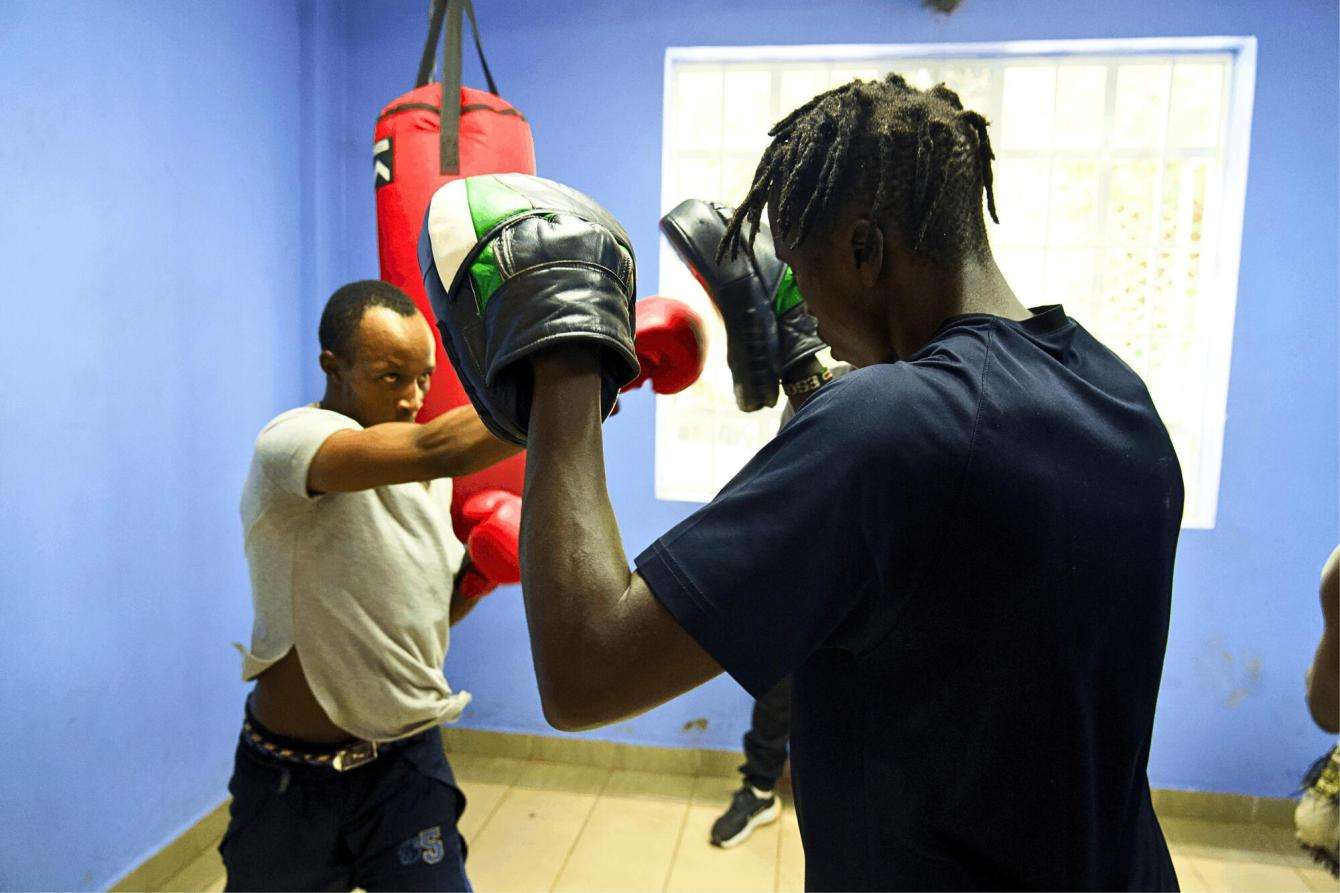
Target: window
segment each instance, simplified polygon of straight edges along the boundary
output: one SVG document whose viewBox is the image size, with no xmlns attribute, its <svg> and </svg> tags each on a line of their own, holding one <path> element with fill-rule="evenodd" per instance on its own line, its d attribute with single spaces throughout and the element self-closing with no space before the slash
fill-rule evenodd
<svg viewBox="0 0 1340 893">
<path fill-rule="evenodd" d="M 667 51 L 661 213 L 689 196 L 738 203 L 746 191 L 772 123 L 817 93 L 856 77 L 874 78 L 896 70 L 920 88 L 944 81 L 991 121 L 1000 226 L 987 223 L 995 256 L 1025 305 L 1059 303 L 1143 376 L 1171 433 L 1187 480 L 1185 527 L 1214 526 L 1240 243 L 1255 52 L 1254 39 L 1217 38 L 968 45 L 684 48 Z M 678 395 L 657 398 L 656 492 L 659 498 L 706 502 L 776 432 L 781 407 L 746 415 L 736 409 L 725 359 L 724 331 L 705 294 L 662 239 L 659 291 L 694 305 L 710 323 L 709 367 L 697 384 Z"/>
</svg>

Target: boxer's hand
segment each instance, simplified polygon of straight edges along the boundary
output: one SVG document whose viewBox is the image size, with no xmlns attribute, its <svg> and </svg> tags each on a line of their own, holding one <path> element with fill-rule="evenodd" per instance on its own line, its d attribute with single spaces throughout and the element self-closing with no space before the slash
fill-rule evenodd
<svg viewBox="0 0 1340 893">
<path fill-rule="evenodd" d="M 674 394 L 687 388 L 699 378 L 705 365 L 707 342 L 701 318 L 684 303 L 665 297 L 649 297 L 636 303 L 636 327 L 635 346 L 641 370 L 637 378 L 622 388 L 624 392 L 636 389 L 650 379 L 654 392 L 662 394 Z"/>
<path fill-rule="evenodd" d="M 521 508 L 521 498 L 505 490 L 485 490 L 472 495 L 462 503 L 460 511 L 462 522 L 466 529 L 466 545 L 468 563 L 462 570 L 457 592 L 463 598 L 476 599 L 490 592 L 499 585 L 519 583 L 520 579 L 519 543 Z"/>
<path fill-rule="evenodd" d="M 496 584 L 489 580 L 472 565 L 467 554 L 466 560 L 457 574 L 455 594 L 458 599 L 468 602 L 474 602 L 487 595 L 496 588 Z"/>
<path fill-rule="evenodd" d="M 721 315 L 727 332 L 727 360 L 733 376 L 737 405 L 745 412 L 776 404 L 779 380 L 786 383 L 812 375 L 816 367 L 815 355 L 826 346 L 817 336 L 815 319 L 807 312 L 790 268 L 777 259 L 769 228 L 761 223 L 754 244 L 754 259 L 741 255 L 717 258 L 717 250 L 734 209 L 693 198 L 682 203 L 661 219 L 660 227 L 672 247 L 703 286 Z"/>
</svg>

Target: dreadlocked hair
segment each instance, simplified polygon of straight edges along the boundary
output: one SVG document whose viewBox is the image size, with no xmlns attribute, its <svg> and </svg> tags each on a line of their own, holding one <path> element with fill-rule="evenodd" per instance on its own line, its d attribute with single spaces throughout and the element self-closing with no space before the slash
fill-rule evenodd
<svg viewBox="0 0 1340 893">
<path fill-rule="evenodd" d="M 759 162 L 749 192 L 732 217 L 717 252 L 718 263 L 743 249 L 752 258 L 753 244 L 765 206 L 773 199 L 774 237 L 793 248 L 821 221 L 829 219 L 849 196 L 868 196 L 873 217 L 894 222 L 910 247 L 944 263 L 987 250 L 987 236 L 981 207 L 983 189 L 991 218 L 997 223 L 991 162 L 993 157 L 984 116 L 964 108 L 957 94 L 942 83 L 926 91 L 911 87 L 902 76 L 891 74 L 879 81 L 856 80 L 817 96 L 787 115 L 768 132 L 772 140 Z"/>
</svg>

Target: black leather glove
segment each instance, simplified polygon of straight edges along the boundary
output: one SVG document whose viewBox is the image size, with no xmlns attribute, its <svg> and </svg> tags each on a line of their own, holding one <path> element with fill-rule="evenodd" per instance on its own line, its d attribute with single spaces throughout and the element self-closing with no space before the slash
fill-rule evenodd
<svg viewBox="0 0 1340 893">
<path fill-rule="evenodd" d="M 765 222 L 759 225 L 752 260 L 743 253 L 717 264 L 714 256 L 733 211 L 730 207 L 692 198 L 681 203 L 663 217 L 659 225 L 675 251 L 706 290 L 723 319 L 727 334 L 727 360 L 732 374 L 737 405 L 746 412 L 777 404 L 778 381 L 787 382 L 813 374 L 815 367 L 814 356 L 826 346 L 817 336 L 815 320 L 806 310 L 790 268 L 776 258 L 771 234 Z"/>
</svg>

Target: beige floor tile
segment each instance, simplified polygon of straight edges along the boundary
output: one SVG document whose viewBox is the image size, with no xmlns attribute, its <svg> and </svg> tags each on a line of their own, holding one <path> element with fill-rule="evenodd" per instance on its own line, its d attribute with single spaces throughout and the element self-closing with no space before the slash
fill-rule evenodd
<svg viewBox="0 0 1340 893">
<path fill-rule="evenodd" d="M 1305 889 L 1322 893 L 1340 893 L 1340 879 L 1335 878 L 1327 871 L 1318 867 L 1308 867 L 1304 868 L 1295 868 L 1301 879 Z"/>
<path fill-rule="evenodd" d="M 528 761 L 509 758 L 467 754 L 458 754 L 450 757 L 457 781 L 467 798 L 467 805 L 459 825 L 460 831 L 469 843 L 473 843 L 478 834 L 491 818 L 496 808 L 511 785 L 529 765 Z"/>
<path fill-rule="evenodd" d="M 1211 890 L 1221 893 L 1259 893 L 1263 891 L 1296 891 L 1305 889 L 1302 877 L 1297 870 L 1286 866 L 1258 862 L 1198 857 L 1189 857 L 1189 861 Z"/>
<path fill-rule="evenodd" d="M 1170 852 L 1180 888 L 1184 893 L 1213 893 L 1206 881 L 1199 875 L 1194 866 L 1190 861 L 1190 857 L 1181 852 L 1177 847 L 1169 846 Z"/>
<path fill-rule="evenodd" d="M 480 832 L 488 823 L 510 787 L 486 782 L 471 782 L 458 779 L 467 799 L 467 805 L 458 825 L 460 832 L 469 843 L 473 843 Z"/>
<path fill-rule="evenodd" d="M 632 770 L 614 770 L 603 790 L 603 797 L 614 797 L 663 800 L 671 800 L 686 806 L 690 801 L 695 785 L 695 780 L 693 776 Z"/>
<path fill-rule="evenodd" d="M 780 839 L 779 847 L 777 888 L 778 893 L 797 893 L 804 890 L 805 867 L 803 845 L 796 816 L 793 809 L 786 808 L 778 822 Z"/>
<path fill-rule="evenodd" d="M 223 880 L 224 868 L 219 854 L 215 845 L 211 845 L 177 874 L 164 883 L 163 889 L 185 893 L 197 893 L 208 890 Z"/>
<path fill-rule="evenodd" d="M 711 846 L 709 842 L 709 828 L 722 811 L 724 804 L 690 806 L 666 889 L 670 891 L 772 891 L 776 889 L 780 835 L 778 821 L 759 829 L 744 843 L 729 850 Z"/>
<path fill-rule="evenodd" d="M 1162 822 L 1184 890 L 1234 891 L 1239 890 L 1320 890 L 1340 893 L 1340 883 L 1315 867 L 1308 856 L 1298 848 L 1289 829 L 1253 823 L 1227 823 L 1193 819 L 1163 819 Z"/>
<path fill-rule="evenodd" d="M 1333 891 L 1340 890 L 1340 881 L 1332 877 L 1315 862 L 1310 854 L 1301 848 L 1297 842 L 1293 829 L 1274 826 L 1265 826 L 1260 828 L 1260 834 L 1271 846 L 1281 854 L 1284 863 L 1302 872 L 1319 872 L 1324 879 L 1329 882 L 1329 886 L 1322 889 Z M 1309 881 L 1309 889 L 1314 889 Z"/>
<path fill-rule="evenodd" d="M 688 785 L 680 797 L 666 796 L 666 788 L 648 784 L 648 779 L 615 779 L 598 800 L 558 879 L 555 891 L 647 891 L 662 889 L 668 876 L 688 807 Z M 610 795 L 610 787 L 636 791 L 633 796 Z"/>
<path fill-rule="evenodd" d="M 467 869 L 474 888 L 489 892 L 548 890 L 556 880 L 597 799 L 597 791 L 574 792 L 557 787 L 542 787 L 543 779 L 531 773 L 526 787 L 518 785 L 509 789 L 471 845 Z"/>
</svg>

